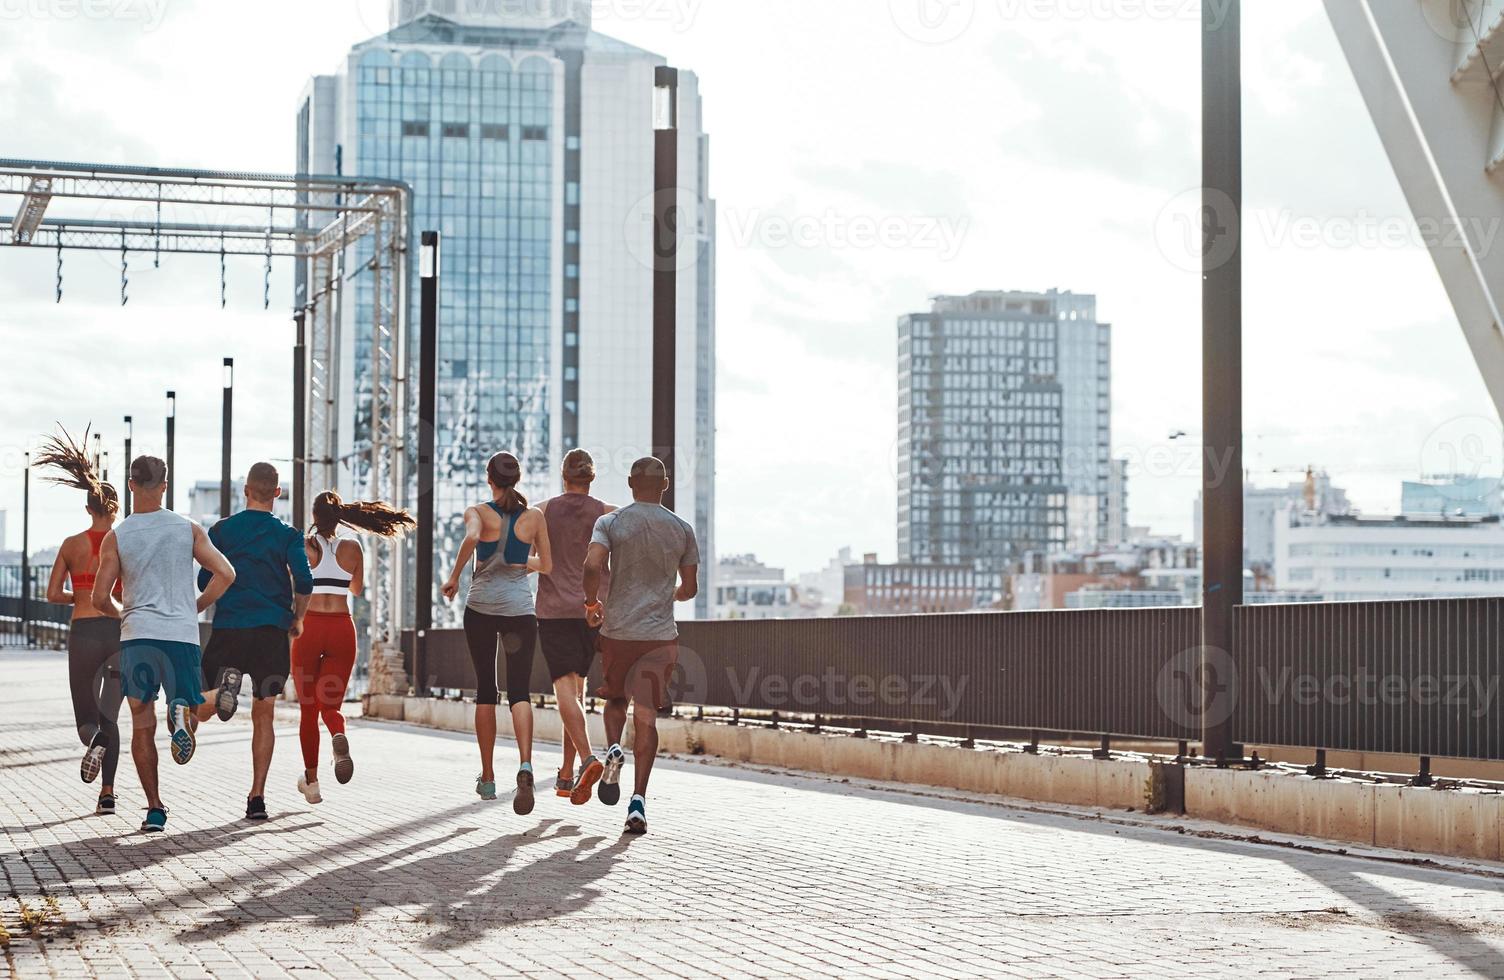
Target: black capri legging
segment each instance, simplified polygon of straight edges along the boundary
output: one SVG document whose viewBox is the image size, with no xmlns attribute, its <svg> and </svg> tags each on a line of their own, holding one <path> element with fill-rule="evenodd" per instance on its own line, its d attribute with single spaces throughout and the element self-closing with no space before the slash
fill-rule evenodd
<svg viewBox="0 0 1504 980">
<path fill-rule="evenodd" d="M 509 705 L 528 702 L 537 641 L 537 620 L 534 615 L 518 616 L 498 616 L 481 613 L 467 607 L 464 613 L 464 629 L 477 680 L 476 703 L 482 705 L 499 705 L 498 676 L 498 639 L 505 655 L 506 671 L 506 689 Z"/>
</svg>

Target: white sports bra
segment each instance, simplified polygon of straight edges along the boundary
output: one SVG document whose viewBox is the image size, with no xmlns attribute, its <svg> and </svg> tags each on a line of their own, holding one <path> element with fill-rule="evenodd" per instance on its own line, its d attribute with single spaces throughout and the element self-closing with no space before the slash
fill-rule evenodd
<svg viewBox="0 0 1504 980">
<path fill-rule="evenodd" d="M 350 593 L 349 587 L 354 575 L 340 566 L 337 560 L 337 551 L 338 539 L 327 539 L 315 534 L 314 539 L 319 543 L 321 553 L 319 562 L 312 570 L 314 582 L 313 595 L 342 595 L 347 597 Z"/>
</svg>

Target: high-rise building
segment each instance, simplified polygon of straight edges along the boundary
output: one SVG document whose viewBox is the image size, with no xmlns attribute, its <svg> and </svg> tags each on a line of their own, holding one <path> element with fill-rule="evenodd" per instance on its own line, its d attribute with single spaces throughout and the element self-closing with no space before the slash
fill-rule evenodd
<svg viewBox="0 0 1504 980">
<path fill-rule="evenodd" d="M 1097 323 L 1094 297 L 1053 290 L 1046 292 L 986 292 L 935 298 L 931 312 L 906 315 L 899 321 L 899 480 L 898 549 L 901 562 L 964 564 L 994 578 L 1013 569 L 1027 552 L 1047 552 L 1071 546 L 1087 551 L 1103 541 L 1110 517 L 1110 325 Z"/>
<path fill-rule="evenodd" d="M 1504 489 L 1499 478 L 1461 475 L 1444 475 L 1416 481 L 1405 481 L 1402 486 L 1401 513 L 1406 515 L 1455 516 L 1483 517 L 1504 515 Z"/>
<path fill-rule="evenodd" d="M 462 535 L 462 510 L 488 497 L 483 465 L 492 453 L 509 449 L 523 461 L 525 494 L 538 500 L 558 491 L 560 456 L 575 445 L 595 453 L 602 496 L 621 497 L 632 460 L 651 451 L 654 123 L 655 70 L 665 59 L 591 30 L 591 0 L 540 0 L 524 4 L 477 0 L 392 0 L 391 31 L 354 46 L 334 74 L 312 78 L 299 105 L 297 172 L 401 179 L 413 186 L 414 230 L 442 232 L 435 542 L 441 563 L 451 559 Z M 708 194 L 708 149 L 696 76 L 679 72 L 679 236 L 676 509 L 697 528 L 702 554 L 714 555 L 714 203 Z M 355 393 L 339 406 L 339 456 L 353 455 L 369 444 L 369 397 L 361 388 L 370 366 L 373 289 L 356 253 L 343 309 L 341 390 Z M 712 583 L 702 587 L 696 613 L 707 617 Z M 297 303 L 306 303 L 306 279 L 299 275 Z M 416 365 L 417 330 L 412 330 L 410 357 Z"/>
</svg>

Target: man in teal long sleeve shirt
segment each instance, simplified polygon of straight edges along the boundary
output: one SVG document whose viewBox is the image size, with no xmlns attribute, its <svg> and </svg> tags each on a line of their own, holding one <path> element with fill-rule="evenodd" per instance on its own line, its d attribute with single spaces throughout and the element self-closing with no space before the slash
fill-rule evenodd
<svg viewBox="0 0 1504 980">
<path fill-rule="evenodd" d="M 264 790 L 275 743 L 273 728 L 275 700 L 282 694 L 290 669 L 290 642 L 302 632 L 303 621 L 314 586 L 302 534 L 272 514 L 274 503 L 281 495 L 279 476 L 272 464 L 261 462 L 250 468 L 245 486 L 246 510 L 218 522 L 209 532 L 209 538 L 237 569 L 237 581 L 215 606 L 212 634 L 203 654 L 205 704 L 198 709 L 201 722 L 217 711 L 220 720 L 228 721 L 236 710 L 243 676 L 249 675 L 252 681 L 253 781 L 247 804 L 247 820 L 266 820 Z"/>
</svg>

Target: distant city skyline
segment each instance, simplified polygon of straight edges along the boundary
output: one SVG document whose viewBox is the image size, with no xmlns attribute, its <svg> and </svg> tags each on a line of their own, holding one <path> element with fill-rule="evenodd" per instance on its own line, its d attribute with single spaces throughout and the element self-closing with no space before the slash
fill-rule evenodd
<svg viewBox="0 0 1504 980">
<path fill-rule="evenodd" d="M 895 558 L 896 443 L 887 421 L 896 415 L 895 316 L 926 307 L 929 296 L 994 284 L 1040 289 L 1059 283 L 1100 297 L 1100 318 L 1118 325 L 1113 354 L 1115 451 L 1129 461 L 1130 523 L 1189 538 L 1200 470 L 1199 285 L 1181 250 L 1184 206 L 1199 182 L 1198 26 L 1193 18 L 979 17 L 960 35 L 925 44 L 865 0 L 759 4 L 710 1 L 631 17 L 615 4 L 601 30 L 698 72 L 716 148 L 713 183 L 719 203 L 717 553 L 750 553 L 791 573 L 823 567 L 843 544 Z M 1319 1 L 1245 5 L 1247 467 L 1255 484 L 1283 484 L 1310 463 L 1326 468 L 1366 514 L 1397 512 L 1401 481 L 1450 470 L 1442 450 L 1459 427 L 1490 431 L 1481 465 L 1497 473 L 1504 436 L 1430 258 L 1411 236 L 1340 235 L 1343 230 L 1410 225 L 1409 210 Z M 1 326 L 26 349 L 0 363 L 0 380 L 13 395 L 0 410 L 0 506 L 11 511 L 9 538 L 19 544 L 20 454 L 58 421 L 76 429 L 91 421 L 118 444 L 121 415 L 135 415 L 137 448 L 159 451 L 161 393 L 180 390 L 178 465 L 185 483 L 217 476 L 219 357 L 237 357 L 236 472 L 259 457 L 286 461 L 290 426 L 289 309 L 261 310 L 262 274 L 255 260 L 229 262 L 228 310 L 219 311 L 218 260 L 131 258 L 129 305 L 121 309 L 119 255 L 67 255 L 62 304 L 53 300 L 54 255 L 15 248 L 0 256 Z M 333 65 L 355 44 L 385 28 L 388 2 L 244 4 L 175 0 L 157 21 L 33 16 L 11 20 L 0 39 L 0 84 L 31 95 L 0 106 L 10 154 L 27 157 L 286 171 L 295 151 L 290 116 L 307 72 Z M 77 494 L 34 484 L 33 543 L 44 548 L 80 526 Z M 289 295 L 291 272 L 274 272 L 273 297 Z M 1298 149 L 1315 146 L 1330 166 L 1310 167 Z M 625 487 L 601 486 L 602 495 L 621 500 Z"/>
</svg>

